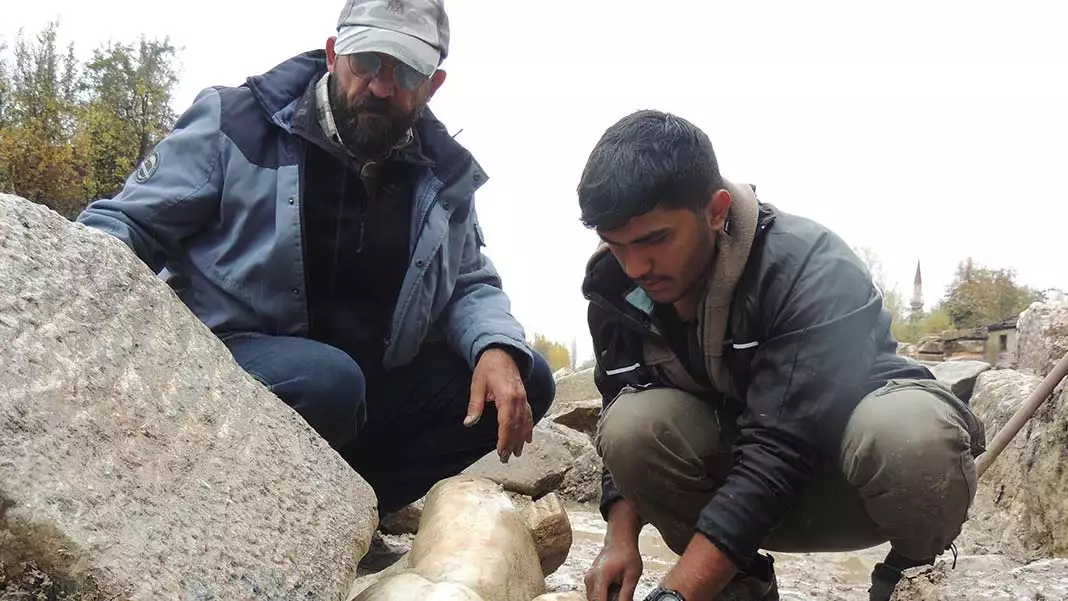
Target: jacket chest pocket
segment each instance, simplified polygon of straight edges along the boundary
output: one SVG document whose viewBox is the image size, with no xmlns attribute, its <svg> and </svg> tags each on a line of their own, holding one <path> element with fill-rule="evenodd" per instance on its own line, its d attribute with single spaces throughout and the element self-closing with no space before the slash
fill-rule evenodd
<svg viewBox="0 0 1068 601">
<path fill-rule="evenodd" d="M 756 343 L 737 345 L 729 342 L 724 345 L 723 362 L 733 376 L 735 386 L 739 395 L 744 399 L 750 381 L 751 365 L 759 347 Z"/>
</svg>

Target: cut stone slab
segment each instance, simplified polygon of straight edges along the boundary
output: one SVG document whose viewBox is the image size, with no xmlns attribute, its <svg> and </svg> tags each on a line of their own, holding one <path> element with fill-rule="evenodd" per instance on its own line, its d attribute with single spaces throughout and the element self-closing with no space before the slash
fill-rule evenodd
<svg viewBox="0 0 1068 601">
<path fill-rule="evenodd" d="M 521 457 L 512 456 L 507 463 L 501 463 L 496 452 L 492 451 L 464 471 L 465 474 L 483 477 L 499 484 L 506 490 L 536 499 L 558 488 L 572 464 L 573 459 L 567 445 L 567 438 L 543 422 L 535 426 L 531 442 L 525 446 Z"/>
<path fill-rule="evenodd" d="M 936 379 L 948 385 L 955 394 L 964 401 L 968 402 L 972 395 L 976 380 L 980 374 L 991 369 L 991 365 L 981 361 L 962 360 L 960 361 L 949 361 L 940 363 L 930 368 Z"/>
<path fill-rule="evenodd" d="M 155 599 L 343 599 L 378 522 L 373 491 L 299 415 L 238 367 L 225 347 L 132 252 L 117 239 L 69 221 L 43 206 L 14 196 L 0 195 L 0 440 L 0 572 L 12 587 L 0 597 L 128 600 Z M 55 583 L 44 590 L 43 578 Z"/>
<path fill-rule="evenodd" d="M 523 512 L 523 516 L 530 530 L 541 564 L 543 574 L 547 576 L 555 572 L 567 559 L 573 540 L 573 534 L 567 512 L 555 493 L 549 493 L 526 508 Z"/>
<path fill-rule="evenodd" d="M 602 402 L 596 398 L 591 400 L 576 401 L 563 406 L 551 416 L 553 422 L 573 429 L 589 436 L 595 435 L 602 407 Z"/>
</svg>

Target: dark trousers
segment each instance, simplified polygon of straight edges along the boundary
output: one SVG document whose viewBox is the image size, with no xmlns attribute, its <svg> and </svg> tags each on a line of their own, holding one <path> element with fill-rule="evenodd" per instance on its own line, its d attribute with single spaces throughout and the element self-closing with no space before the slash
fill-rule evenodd
<svg viewBox="0 0 1068 601">
<path fill-rule="evenodd" d="M 469 428 L 463 425 L 469 400 L 472 372 L 463 359 L 444 344 L 427 344 L 411 363 L 369 379 L 351 356 L 332 346 L 305 338 L 237 335 L 223 339 L 239 365 L 297 411 L 375 490 L 382 516 L 421 498 L 438 480 L 457 474 L 496 448 L 498 427 L 495 405 L 487 402 L 481 421 Z M 534 368 L 524 384 L 536 424 L 545 414 L 555 395 L 555 384 L 547 362 L 535 352 Z"/>
</svg>

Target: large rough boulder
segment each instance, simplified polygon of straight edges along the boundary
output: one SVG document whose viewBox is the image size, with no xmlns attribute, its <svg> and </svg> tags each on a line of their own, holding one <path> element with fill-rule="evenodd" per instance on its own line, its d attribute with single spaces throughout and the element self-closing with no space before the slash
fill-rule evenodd
<svg viewBox="0 0 1068 601">
<path fill-rule="evenodd" d="M 1021 371 L 1043 377 L 1047 375 L 1068 350 L 1068 300 L 1048 303 L 1034 303 L 1020 315 L 1017 325 L 1018 334 L 1017 353 L 1017 368 Z"/>
<path fill-rule="evenodd" d="M 891 601 L 1011 601 L 1068 599 L 1068 559 L 1047 559 L 1018 567 L 1002 556 L 978 556 L 974 557 L 962 557 L 954 570 L 941 561 L 933 567 L 917 568 L 906 572 L 906 576 L 896 589 Z"/>
<path fill-rule="evenodd" d="M 44 207 L 17 197 L 0 195 L 0 462 L 0 598 L 108 600 L 147 599 L 343 599 L 377 523 L 375 498 L 369 486 L 291 409 L 238 367 L 223 344 L 118 240 L 66 220 Z"/>
<path fill-rule="evenodd" d="M 1068 395 L 1062 390 L 1044 404 L 991 466 L 980 482 L 971 515 L 971 527 L 983 533 L 971 547 L 1004 554 L 1022 562 L 1053 555 L 1062 556 L 1068 554 L 1068 473 L 1064 467 L 1068 462 Z M 988 442 L 993 438 L 1041 381 L 1038 377 L 1008 369 L 987 371 L 979 376 L 971 402 L 975 411 L 985 422 Z"/>
</svg>

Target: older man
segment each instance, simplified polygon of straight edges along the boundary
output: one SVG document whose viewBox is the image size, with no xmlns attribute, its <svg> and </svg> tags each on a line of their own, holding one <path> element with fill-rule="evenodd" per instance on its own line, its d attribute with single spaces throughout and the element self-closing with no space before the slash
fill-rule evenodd
<svg viewBox="0 0 1068 601">
<path fill-rule="evenodd" d="M 441 2 L 429 0 L 349 0 L 325 49 L 300 54 L 237 87 L 212 87 L 201 92 L 173 130 L 135 171 L 116 198 L 94 201 L 78 220 L 117 236 L 172 285 L 189 308 L 223 340 L 239 364 L 296 410 L 374 486 L 383 515 L 421 497 L 437 480 L 455 474 L 496 448 L 503 461 L 520 453 L 555 394 L 548 364 L 528 346 L 492 263 L 486 256 L 472 196 L 486 180 L 485 172 L 426 106 L 446 78 L 439 66 L 448 54 L 449 24 Z"/>
</svg>

